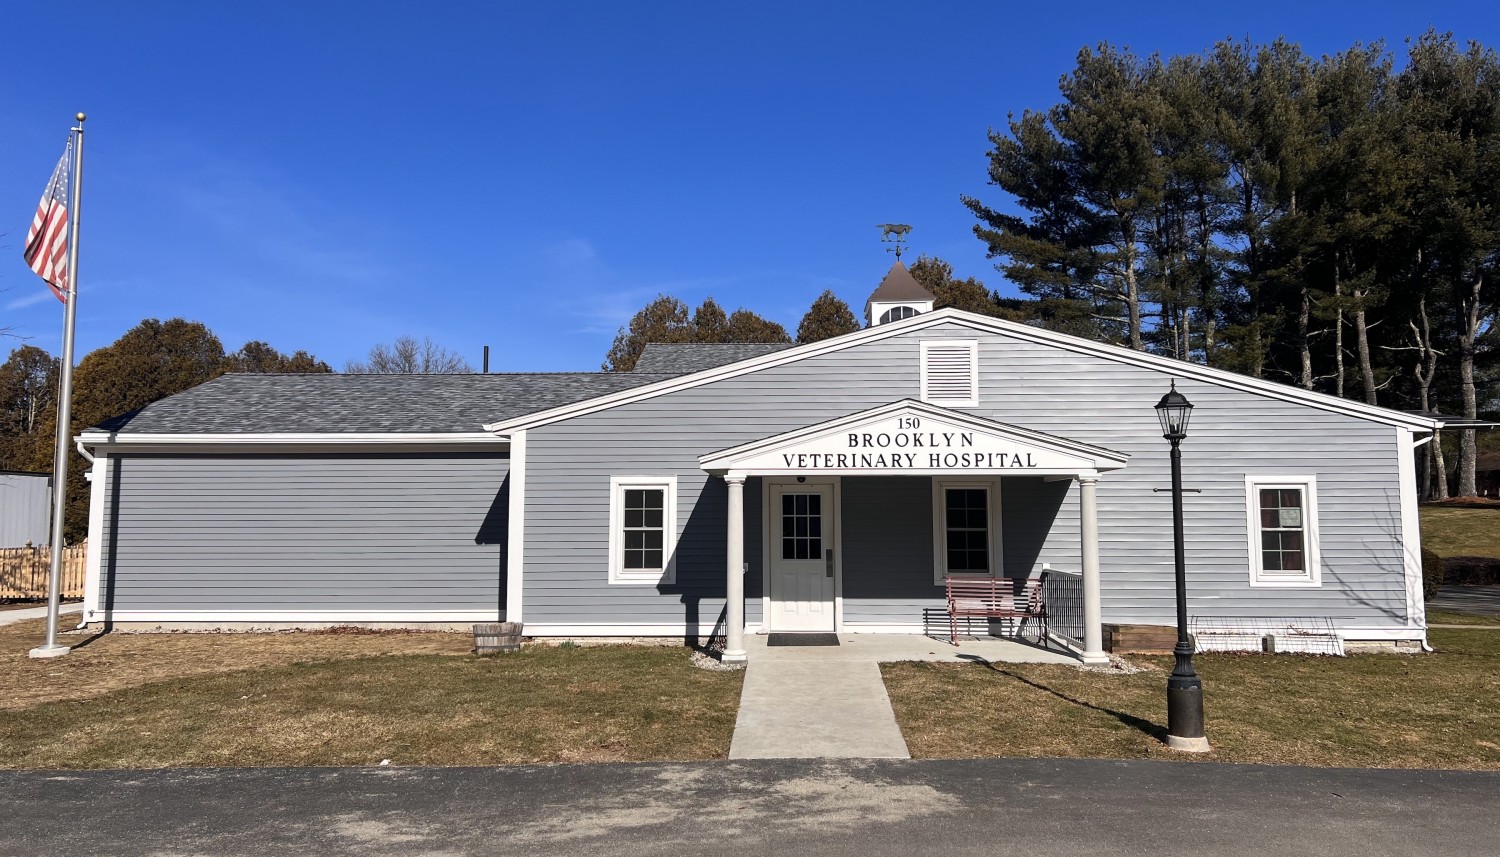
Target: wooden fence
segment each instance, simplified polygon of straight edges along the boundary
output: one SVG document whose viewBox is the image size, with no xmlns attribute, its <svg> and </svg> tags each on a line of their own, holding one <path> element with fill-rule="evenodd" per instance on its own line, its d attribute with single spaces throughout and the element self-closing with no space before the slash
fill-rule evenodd
<svg viewBox="0 0 1500 857">
<path fill-rule="evenodd" d="M 47 599 L 51 552 L 49 547 L 0 548 L 0 599 Z M 62 598 L 83 598 L 85 582 L 87 549 L 85 543 L 64 548 L 62 566 Z"/>
</svg>

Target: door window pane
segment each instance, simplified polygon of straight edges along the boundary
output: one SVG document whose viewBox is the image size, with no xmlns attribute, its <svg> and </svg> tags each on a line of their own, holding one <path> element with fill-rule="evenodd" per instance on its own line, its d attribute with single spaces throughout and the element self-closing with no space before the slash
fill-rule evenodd
<svg viewBox="0 0 1500 857">
<path fill-rule="evenodd" d="M 816 493 L 810 494 L 788 494 L 782 496 L 782 559 L 820 559 L 823 555 L 821 517 L 821 495 Z"/>
</svg>

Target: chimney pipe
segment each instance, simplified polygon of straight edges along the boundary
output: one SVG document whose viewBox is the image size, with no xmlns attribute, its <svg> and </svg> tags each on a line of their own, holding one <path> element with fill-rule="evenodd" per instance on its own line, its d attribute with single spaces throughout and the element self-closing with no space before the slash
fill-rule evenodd
<svg viewBox="0 0 1500 857">
<path fill-rule="evenodd" d="M 490 346 L 484 344 L 483 348 L 482 371 L 483 374 L 489 374 L 489 366 Z"/>
</svg>

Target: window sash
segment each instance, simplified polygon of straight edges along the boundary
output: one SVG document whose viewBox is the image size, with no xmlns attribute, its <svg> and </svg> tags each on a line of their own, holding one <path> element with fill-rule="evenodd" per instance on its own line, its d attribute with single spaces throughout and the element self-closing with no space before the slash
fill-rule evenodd
<svg viewBox="0 0 1500 857">
<path fill-rule="evenodd" d="M 988 575 L 992 573 L 990 558 L 990 491 L 983 487 L 943 487 L 944 543 L 945 573 L 950 574 Z"/>
<path fill-rule="evenodd" d="M 1313 477 L 1261 477 L 1247 476 L 1248 519 L 1250 540 L 1252 585 L 1289 586 L 1321 586 L 1320 562 L 1317 547 L 1315 483 Z"/>
</svg>

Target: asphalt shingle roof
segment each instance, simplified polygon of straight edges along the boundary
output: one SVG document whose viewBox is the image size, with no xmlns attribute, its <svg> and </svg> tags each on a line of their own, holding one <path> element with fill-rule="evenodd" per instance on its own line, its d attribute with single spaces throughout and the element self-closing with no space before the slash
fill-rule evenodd
<svg viewBox="0 0 1500 857">
<path fill-rule="evenodd" d="M 635 364 L 634 373 L 664 373 L 674 375 L 682 375 L 761 356 L 792 347 L 792 343 L 649 343 Z"/>
<path fill-rule="evenodd" d="M 419 433 L 478 432 L 485 423 L 516 417 L 673 377 L 677 374 L 629 373 L 562 373 L 419 375 L 303 374 L 229 374 L 101 424 L 94 428 L 121 433 L 329 433 L 362 432 Z"/>
</svg>

